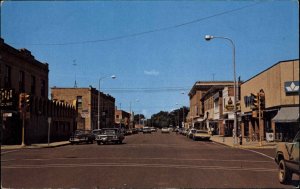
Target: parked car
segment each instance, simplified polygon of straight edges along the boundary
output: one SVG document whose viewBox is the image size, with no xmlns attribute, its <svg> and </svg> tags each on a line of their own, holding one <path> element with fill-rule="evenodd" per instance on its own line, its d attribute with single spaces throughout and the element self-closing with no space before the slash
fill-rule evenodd
<svg viewBox="0 0 300 189">
<path fill-rule="evenodd" d="M 161 133 L 170 133 L 170 129 L 166 127 L 164 127 L 161 129 Z"/>
<path fill-rule="evenodd" d="M 72 145 L 74 144 L 78 144 L 84 142 L 89 143 L 93 143 L 93 142 L 95 139 L 95 135 L 89 130 L 76 130 L 75 133 L 74 131 L 70 137 L 69 141 Z"/>
<path fill-rule="evenodd" d="M 143 134 L 146 134 L 147 133 L 151 134 L 151 130 L 150 127 L 144 127 L 143 130 Z"/>
<path fill-rule="evenodd" d="M 132 130 L 131 129 L 127 129 L 125 132 L 125 135 L 129 135 L 133 134 Z"/>
<path fill-rule="evenodd" d="M 182 135 L 186 136 L 189 131 L 189 129 L 184 129 L 182 133 Z"/>
<path fill-rule="evenodd" d="M 132 130 L 132 134 L 138 134 L 138 132 L 139 132 L 137 128 L 133 128 Z"/>
<path fill-rule="evenodd" d="M 190 129 L 187 134 L 186 136 L 189 138 L 192 138 L 194 133 L 196 132 L 196 129 Z"/>
<path fill-rule="evenodd" d="M 95 139 L 97 135 L 101 134 L 101 129 L 94 129 L 92 132 L 92 133 L 95 137 Z"/>
<path fill-rule="evenodd" d="M 157 129 L 154 127 L 149 128 L 151 129 L 151 132 L 157 132 Z"/>
<path fill-rule="evenodd" d="M 209 131 L 203 130 L 196 130 L 195 134 L 194 132 L 193 135 L 192 139 L 195 140 L 210 140 L 211 135 L 207 132 Z"/>
<path fill-rule="evenodd" d="M 95 140 L 96 140 L 98 145 L 102 144 L 106 144 L 111 142 L 112 143 L 117 143 L 121 144 L 122 142 L 125 138 L 123 134 L 120 129 L 116 128 L 103 128 L 102 130 L 101 128 L 101 133 L 98 135 L 97 136 Z"/>
<path fill-rule="evenodd" d="M 278 174 L 279 182 L 283 184 L 286 184 L 290 182 L 292 178 L 293 173 L 300 175 L 300 169 L 299 152 L 299 148 L 300 148 L 299 144 L 300 140 L 300 130 L 299 130 L 296 135 L 292 143 L 284 142 L 282 142 L 277 145 L 276 152 L 275 161 L 278 165 Z"/>
</svg>

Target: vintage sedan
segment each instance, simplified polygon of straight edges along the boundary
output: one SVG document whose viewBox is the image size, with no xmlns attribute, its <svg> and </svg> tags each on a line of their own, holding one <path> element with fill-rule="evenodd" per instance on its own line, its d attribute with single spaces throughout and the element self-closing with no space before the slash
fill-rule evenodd
<svg viewBox="0 0 300 189">
<path fill-rule="evenodd" d="M 97 135 L 95 140 L 96 140 L 98 145 L 102 144 L 113 143 L 117 144 L 121 144 L 124 139 L 125 139 L 124 135 L 121 131 L 120 129 L 116 128 L 103 128 L 102 130 L 101 128 L 101 133 Z"/>
<path fill-rule="evenodd" d="M 211 135 L 207 133 L 209 132 L 205 130 L 197 130 L 193 133 L 192 138 L 194 140 L 210 140 Z"/>
<path fill-rule="evenodd" d="M 164 127 L 161 129 L 161 133 L 168 133 L 169 134 L 170 133 L 170 129 L 166 127 Z"/>
<path fill-rule="evenodd" d="M 75 144 L 83 143 L 84 142 L 89 143 L 93 143 L 94 139 L 95 139 L 95 135 L 89 130 L 76 130 L 70 137 L 69 141 L 72 145 Z"/>
<path fill-rule="evenodd" d="M 149 127 L 144 127 L 143 130 L 143 134 L 149 133 L 149 134 L 153 133 L 151 131 L 151 128 Z"/>
</svg>

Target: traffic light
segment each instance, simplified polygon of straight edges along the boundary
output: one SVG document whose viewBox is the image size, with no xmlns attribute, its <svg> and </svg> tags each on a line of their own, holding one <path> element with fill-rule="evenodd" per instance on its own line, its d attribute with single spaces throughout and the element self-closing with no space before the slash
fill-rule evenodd
<svg viewBox="0 0 300 189">
<path fill-rule="evenodd" d="M 252 102 L 251 105 L 251 109 L 255 110 L 258 109 L 259 105 L 258 102 L 259 104 L 259 99 L 257 98 L 259 98 L 258 94 L 255 94 L 251 93 L 251 98 Z"/>
<path fill-rule="evenodd" d="M 19 111 L 23 111 L 26 106 L 25 93 L 21 93 L 19 96 Z"/>
<path fill-rule="evenodd" d="M 25 93 L 25 97 L 26 111 L 29 112 L 30 110 L 30 102 L 31 104 L 30 97 L 31 99 L 30 95 L 26 94 Z"/>
<path fill-rule="evenodd" d="M 264 110 L 265 108 L 265 94 L 262 92 L 260 92 L 259 95 L 259 102 L 260 110 Z"/>
</svg>

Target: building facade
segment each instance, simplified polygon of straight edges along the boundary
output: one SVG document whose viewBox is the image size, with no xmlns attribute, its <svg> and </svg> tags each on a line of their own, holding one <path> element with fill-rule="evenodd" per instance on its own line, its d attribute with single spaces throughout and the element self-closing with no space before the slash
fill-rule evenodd
<svg viewBox="0 0 300 189">
<path fill-rule="evenodd" d="M 75 123 L 75 108 L 70 105 L 59 103 L 59 104 L 48 100 L 48 81 L 49 67 L 47 63 L 43 63 L 35 59 L 29 50 L 25 49 L 18 50 L 7 44 L 0 37 L 0 69 L 1 111 L 1 115 L 7 115 L 2 117 L 1 118 L 3 123 L 1 127 L 2 131 L 2 144 L 20 144 L 22 139 L 22 130 L 23 124 L 18 103 L 20 94 L 25 93 L 29 95 L 30 100 L 26 115 L 24 124 L 25 134 L 25 144 L 48 141 L 48 118 L 51 118 L 50 129 L 51 137 L 50 136 L 51 141 L 65 139 L 69 137 L 69 133 L 74 129 Z M 11 95 L 14 102 L 10 106 L 2 107 L 5 95 L 7 91 L 11 91 Z"/>
<path fill-rule="evenodd" d="M 130 127 L 130 120 L 131 114 L 127 112 L 122 110 L 118 110 L 116 106 L 115 111 L 115 123 L 116 127 L 129 129 Z"/>
<path fill-rule="evenodd" d="M 242 136 L 249 136 L 256 135 L 261 140 L 267 139 L 271 136 L 276 140 L 281 141 L 286 141 L 290 140 L 299 128 L 299 60 L 289 60 L 285 61 L 282 61 L 265 70 L 246 81 L 241 86 L 241 100 L 242 122 Z M 273 134 L 269 136 L 269 133 Z"/>
<path fill-rule="evenodd" d="M 220 133 L 224 133 L 224 129 L 222 120 L 223 112 L 223 108 L 222 90 L 226 87 L 232 86 L 234 82 L 230 81 L 197 81 L 194 85 L 189 93 L 190 103 L 190 111 L 187 118 L 187 124 L 190 128 L 194 127 L 200 129 L 207 129 L 214 128 L 215 132 L 223 131 Z"/>
<path fill-rule="evenodd" d="M 92 130 L 100 128 L 114 127 L 115 123 L 115 98 L 109 95 L 105 94 L 90 86 L 89 88 L 65 88 L 51 87 L 51 96 L 52 100 L 62 102 L 66 102 L 72 104 L 76 107 L 78 113 L 77 118 L 77 129 Z M 99 126 L 98 123 L 98 114 L 99 116 Z"/>
</svg>

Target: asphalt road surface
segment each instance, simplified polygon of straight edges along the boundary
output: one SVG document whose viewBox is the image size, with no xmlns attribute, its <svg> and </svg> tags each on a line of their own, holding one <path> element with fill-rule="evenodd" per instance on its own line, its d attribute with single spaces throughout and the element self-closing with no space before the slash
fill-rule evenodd
<svg viewBox="0 0 300 189">
<path fill-rule="evenodd" d="M 169 134 L 164 134 L 158 133 L 146 134 L 139 133 L 135 135 L 127 136 L 123 144 L 115 145 L 105 145 L 89 144 L 71 145 L 53 148 L 31 149 L 26 149 L 5 151 L 1 151 L 1 181 L 2 187 L 9 188 L 295 188 L 298 184 L 300 178 L 294 174 L 293 181 L 290 185 L 283 185 L 278 182 L 277 175 L 277 167 L 273 159 L 274 150 L 266 150 L 255 151 L 232 148 L 208 141 L 192 141 L 184 136 L 173 133 Z"/>
</svg>

